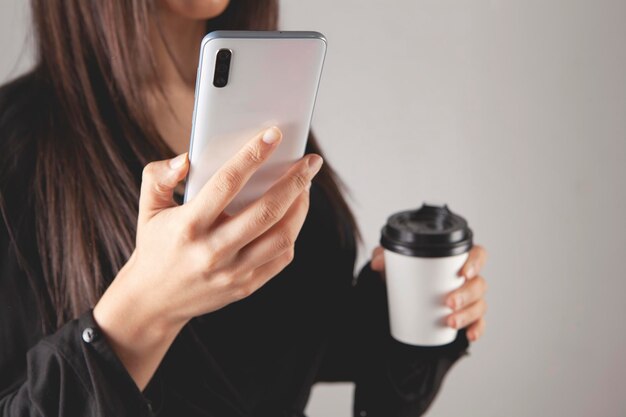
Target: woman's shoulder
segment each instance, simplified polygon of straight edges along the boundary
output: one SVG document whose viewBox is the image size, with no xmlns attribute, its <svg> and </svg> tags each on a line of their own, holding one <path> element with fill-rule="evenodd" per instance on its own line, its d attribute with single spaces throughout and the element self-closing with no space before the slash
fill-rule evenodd
<svg viewBox="0 0 626 417">
<path fill-rule="evenodd" d="M 42 79 L 38 74 L 36 70 L 32 70 L 0 86 L 0 124 L 4 125 L 18 125 L 18 122 L 28 113 L 32 111 L 41 111 L 48 101 L 49 95 L 49 91 Z M 21 118 L 16 120 L 16 116 Z"/>
<path fill-rule="evenodd" d="M 0 87 L 0 145 L 4 148 L 11 146 L 17 146 L 26 139 L 36 137 L 34 133 L 42 127 L 43 121 L 49 114 L 49 90 L 37 75 L 36 71 L 31 71 L 5 84 Z"/>
<path fill-rule="evenodd" d="M 25 179 L 34 175 L 37 140 L 45 130 L 45 120 L 49 120 L 50 106 L 48 105 L 50 96 L 47 90 L 34 71 L 32 71 L 0 87 L 0 192 L 5 193 L 7 185 L 19 179 Z"/>
<path fill-rule="evenodd" d="M 37 139 L 44 128 L 41 118 L 48 116 L 45 108 L 46 94 L 36 75 L 32 71 L 0 87 L 0 208 L 2 212 L 2 221 L 7 222 L 12 226 L 18 223 L 18 219 L 24 219 L 32 201 L 33 183 L 36 171 Z"/>
</svg>

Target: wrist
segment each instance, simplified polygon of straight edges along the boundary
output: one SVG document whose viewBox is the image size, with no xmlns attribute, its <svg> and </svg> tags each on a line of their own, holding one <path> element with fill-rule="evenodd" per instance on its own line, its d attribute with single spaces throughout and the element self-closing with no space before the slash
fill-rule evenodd
<svg viewBox="0 0 626 417">
<path fill-rule="evenodd" d="M 146 285 L 145 275 L 134 266 L 134 255 L 122 269 L 111 284 L 93 310 L 93 317 L 107 341 L 140 390 L 144 390 L 173 341 L 186 322 L 182 320 L 171 320 L 163 307 L 164 303 L 158 301 L 160 297 L 153 295 L 152 289 L 158 294 L 157 289 Z"/>
<path fill-rule="evenodd" d="M 121 270 L 93 309 L 93 315 L 96 322 L 104 334 L 113 346 L 138 351 L 142 351 L 156 347 L 166 343 L 171 343 L 187 321 L 180 319 L 173 319 L 163 308 L 145 289 L 136 284 L 142 280 L 136 278 L 131 259 Z"/>
</svg>

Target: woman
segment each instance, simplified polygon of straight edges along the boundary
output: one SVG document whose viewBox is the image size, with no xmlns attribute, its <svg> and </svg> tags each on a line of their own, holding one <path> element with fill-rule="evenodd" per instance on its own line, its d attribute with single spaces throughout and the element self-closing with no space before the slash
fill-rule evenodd
<svg viewBox="0 0 626 417">
<path fill-rule="evenodd" d="M 188 169 L 187 150 L 199 43 L 208 29 L 276 29 L 278 4 L 273 0 L 178 0 L 134 1 L 32 0 L 39 52 L 36 69 L 0 90 L 0 205 L 2 216 L 0 235 L 0 416 L 301 416 L 315 381 L 355 381 L 355 414 L 362 416 L 418 416 L 430 405 L 447 370 L 484 331 L 484 280 L 477 276 L 486 254 L 476 246 L 462 272 L 469 280 L 447 298 L 454 311 L 448 323 L 461 330 L 455 343 L 429 349 L 403 345 L 391 339 L 388 329 L 380 247 L 352 285 L 358 229 L 332 172 L 313 137 L 308 138 L 307 155 L 295 163 L 284 177 L 250 208 L 230 218 L 221 211 L 282 140 L 277 127 L 258 134 L 209 181 L 201 193 L 189 203 L 179 207 L 180 187 Z"/>
</svg>

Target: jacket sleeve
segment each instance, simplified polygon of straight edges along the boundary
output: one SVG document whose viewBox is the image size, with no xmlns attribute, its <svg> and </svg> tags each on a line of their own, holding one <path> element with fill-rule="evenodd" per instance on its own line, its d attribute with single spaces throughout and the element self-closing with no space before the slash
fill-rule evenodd
<svg viewBox="0 0 626 417">
<path fill-rule="evenodd" d="M 99 332 L 90 310 L 78 318 L 66 324 L 54 334 L 43 339 L 27 352 L 27 367 L 24 380 L 0 394 L 0 417 L 22 417 L 143 416 L 151 416 L 151 407 L 148 399 L 141 393 Z"/>
<path fill-rule="evenodd" d="M 100 417 L 150 416 L 151 405 L 146 393 L 153 387 L 154 377 L 149 387 L 142 393 L 99 331 L 90 309 L 53 333 L 42 338 L 38 325 L 29 326 L 35 321 L 23 319 L 29 312 L 36 311 L 25 285 L 26 275 L 18 264 L 16 248 L 11 241 L 5 223 L 0 220 L 0 417 Z"/>
<path fill-rule="evenodd" d="M 408 345 L 395 340 L 390 335 L 386 293 L 386 288 L 378 272 L 372 270 L 369 263 L 361 270 L 354 294 L 353 305 L 354 313 L 351 324 L 357 329 L 363 350 L 360 366 L 356 367 L 355 378 L 356 387 L 354 405 L 355 415 L 361 415 L 364 410 L 368 416 L 396 416 L 400 417 L 419 416 L 426 412 L 437 394 L 448 371 L 457 360 L 467 352 L 468 342 L 464 329 L 459 332 L 456 340 L 446 346 L 430 347 L 420 347 Z"/>
<path fill-rule="evenodd" d="M 339 313 L 333 323 L 316 381 L 351 381 L 355 383 L 354 416 L 383 417 L 409 417 L 422 415 L 433 401 L 447 372 L 460 357 L 467 354 L 468 342 L 464 329 L 459 332 L 456 340 L 446 346 L 430 347 L 417 347 L 398 342 L 390 336 L 386 288 L 384 281 L 377 271 L 372 270 L 369 262 L 360 270 L 357 279 L 353 281 L 354 252 L 340 249 L 331 244 L 338 237 L 327 230 L 326 244 L 320 249 L 324 252 L 317 255 L 322 259 L 327 259 L 326 264 L 335 278 L 352 284 L 344 286 L 337 305 Z"/>
</svg>

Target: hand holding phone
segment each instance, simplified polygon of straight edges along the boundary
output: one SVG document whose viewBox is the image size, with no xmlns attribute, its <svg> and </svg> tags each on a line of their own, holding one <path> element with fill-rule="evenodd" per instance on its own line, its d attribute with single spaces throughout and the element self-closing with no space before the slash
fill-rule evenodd
<svg viewBox="0 0 626 417">
<path fill-rule="evenodd" d="M 189 165 L 185 154 L 170 160 L 152 162 L 145 167 L 142 180 L 136 241 L 137 245 L 131 257 L 119 272 L 93 310 L 94 319 L 138 386 L 144 389 L 161 359 L 182 327 L 193 317 L 214 311 L 250 295 L 282 270 L 294 257 L 294 243 L 308 212 L 309 194 L 306 187 L 321 167 L 321 156 L 308 155 L 300 159 L 259 199 L 236 216 L 224 216 L 224 209 L 265 161 L 276 151 L 281 139 L 280 131 L 272 129 L 257 135 L 222 166 L 189 203 L 179 206 L 173 200 L 174 189 L 187 173 Z"/>
</svg>

